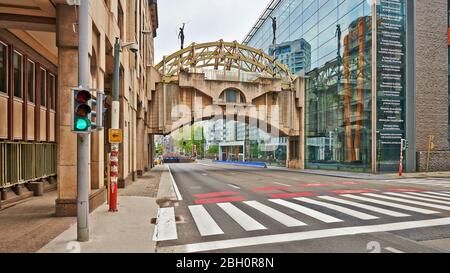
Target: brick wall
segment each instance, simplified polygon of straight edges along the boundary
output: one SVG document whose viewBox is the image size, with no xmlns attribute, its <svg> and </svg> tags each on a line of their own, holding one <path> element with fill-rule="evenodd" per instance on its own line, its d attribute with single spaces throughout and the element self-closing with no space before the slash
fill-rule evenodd
<svg viewBox="0 0 450 273">
<path fill-rule="evenodd" d="M 431 152 L 430 154 L 429 167 L 428 171 L 446 171 L 450 170 L 450 151 L 439 151 L 435 152 Z M 417 169 L 418 172 L 425 172 L 426 170 L 428 154 L 427 152 L 418 152 L 417 155 L 417 160 L 418 164 Z"/>
<path fill-rule="evenodd" d="M 416 121 L 417 165 L 418 169 L 422 171 L 426 163 L 426 156 L 424 157 L 422 152 L 426 151 L 428 146 L 428 139 L 429 135 L 435 135 L 435 151 L 448 151 L 448 57 L 447 0 L 416 0 L 416 83 Z M 450 153 L 446 152 L 434 152 L 430 161 L 430 165 L 437 170 L 450 169 Z"/>
</svg>

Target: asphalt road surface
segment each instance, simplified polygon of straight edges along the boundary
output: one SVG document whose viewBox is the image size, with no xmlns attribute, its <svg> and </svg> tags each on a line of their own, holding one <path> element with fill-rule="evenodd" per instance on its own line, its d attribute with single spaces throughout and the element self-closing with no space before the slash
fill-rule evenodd
<svg viewBox="0 0 450 273">
<path fill-rule="evenodd" d="M 157 239 L 157 253 L 176 252 L 187 253 L 194 252 L 255 253 L 415 253 L 438 252 L 444 250 L 425 243 L 429 241 L 450 238 L 450 180 L 441 179 L 437 180 L 417 179 L 374 181 L 337 178 L 280 169 L 266 169 L 210 163 L 194 163 L 190 164 L 172 164 L 168 165 L 182 200 L 175 206 L 161 209 L 158 215 L 158 223 L 160 230 Z"/>
</svg>

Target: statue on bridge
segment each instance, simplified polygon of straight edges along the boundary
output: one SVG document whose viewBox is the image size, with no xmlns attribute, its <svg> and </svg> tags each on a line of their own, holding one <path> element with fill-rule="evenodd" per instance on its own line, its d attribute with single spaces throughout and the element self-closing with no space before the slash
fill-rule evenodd
<svg viewBox="0 0 450 273">
<path fill-rule="evenodd" d="M 337 53 L 339 60 L 341 57 L 341 39 L 342 35 L 341 26 L 339 23 L 336 27 L 336 31 L 335 35 L 337 38 L 338 43 L 337 48 Z"/>
<path fill-rule="evenodd" d="M 178 37 L 181 41 L 181 51 L 184 47 L 184 41 L 185 37 L 184 32 L 185 24 L 187 23 L 183 23 L 183 25 L 180 29 L 179 27 L 179 33 Z"/>
<path fill-rule="evenodd" d="M 268 16 L 271 18 L 272 22 L 273 38 L 273 42 L 274 48 L 275 50 L 276 42 L 276 37 L 277 23 L 276 19 L 277 19 L 276 17 Z"/>
</svg>

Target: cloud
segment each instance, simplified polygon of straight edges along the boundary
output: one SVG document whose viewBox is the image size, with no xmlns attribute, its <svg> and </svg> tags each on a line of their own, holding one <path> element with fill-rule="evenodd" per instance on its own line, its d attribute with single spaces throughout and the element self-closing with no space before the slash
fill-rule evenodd
<svg viewBox="0 0 450 273">
<path fill-rule="evenodd" d="M 174 52 L 180 49 L 178 37 L 178 29 L 184 21 L 188 23 L 185 28 L 185 47 L 193 42 L 197 43 L 215 41 L 222 39 L 225 41 L 236 41 L 241 42 L 263 11 L 269 2 L 269 0 L 164 0 L 158 2 L 159 26 L 158 35 L 155 39 L 155 63 L 161 62 L 163 56 L 169 55 Z"/>
</svg>

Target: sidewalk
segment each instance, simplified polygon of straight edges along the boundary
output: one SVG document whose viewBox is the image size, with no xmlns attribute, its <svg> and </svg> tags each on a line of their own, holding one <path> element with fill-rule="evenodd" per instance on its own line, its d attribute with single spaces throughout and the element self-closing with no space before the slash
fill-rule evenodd
<svg viewBox="0 0 450 273">
<path fill-rule="evenodd" d="M 119 211 L 115 213 L 108 212 L 109 205 L 105 204 L 96 209 L 89 217 L 90 231 L 90 241 L 83 243 L 76 242 L 77 227 L 75 223 L 68 229 L 38 251 L 41 253 L 108 253 L 154 253 L 156 245 L 152 238 L 155 226 L 151 224 L 151 219 L 156 217 L 158 209 L 157 200 L 158 191 L 161 178 L 167 171 L 164 166 L 158 166 L 146 173 L 140 178 L 125 189 L 119 191 L 118 206 Z"/>
<path fill-rule="evenodd" d="M 34 197 L 22 201 L 6 209 L 0 211 L 0 253 L 31 253 L 35 252 L 76 222 L 76 218 L 71 217 L 61 218 L 55 217 L 55 201 L 57 197 L 57 191 L 45 193 L 42 197 Z"/>
</svg>

